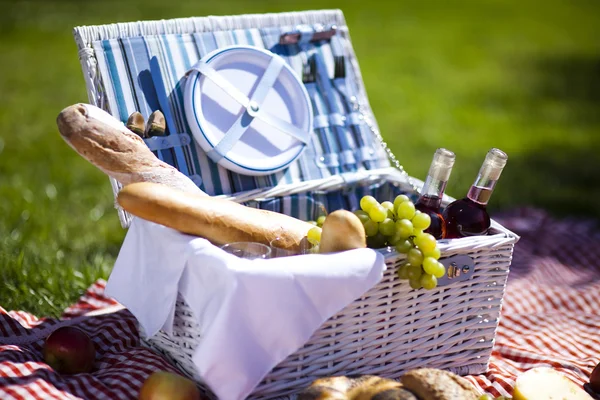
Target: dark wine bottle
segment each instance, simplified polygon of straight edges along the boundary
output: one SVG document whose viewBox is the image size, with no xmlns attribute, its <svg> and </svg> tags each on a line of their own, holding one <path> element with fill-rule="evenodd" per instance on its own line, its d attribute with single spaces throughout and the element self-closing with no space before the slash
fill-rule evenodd
<svg viewBox="0 0 600 400">
<path fill-rule="evenodd" d="M 441 239 L 444 234 L 445 226 L 443 218 L 440 212 L 440 208 L 444 191 L 455 161 L 455 155 L 453 152 L 443 148 L 438 148 L 434 154 L 433 159 L 419 197 L 415 205 L 416 209 L 429 215 L 431 219 L 431 225 L 424 231 L 429 233 L 437 239 Z"/>
<path fill-rule="evenodd" d="M 486 208 L 495 186 L 507 161 L 507 155 L 502 151 L 493 147 L 487 154 L 474 183 L 469 190 L 466 197 L 455 201 L 448 205 L 443 213 L 446 228 L 444 238 L 457 238 L 478 235 L 484 235 L 488 233 L 491 221 Z"/>
</svg>

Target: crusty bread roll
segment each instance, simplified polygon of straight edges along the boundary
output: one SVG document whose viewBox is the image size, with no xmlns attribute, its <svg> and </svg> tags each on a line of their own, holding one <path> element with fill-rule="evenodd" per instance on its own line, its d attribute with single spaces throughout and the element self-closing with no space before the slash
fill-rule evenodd
<svg viewBox="0 0 600 400">
<path fill-rule="evenodd" d="M 197 185 L 175 168 L 159 160 L 148 148 L 140 137 L 126 128 L 121 122 L 100 108 L 87 104 L 76 104 L 66 108 L 58 115 L 57 124 L 63 139 L 78 153 L 104 172 L 124 185 L 136 182 L 150 182 L 159 183 L 191 193 L 204 194 Z"/>
<path fill-rule="evenodd" d="M 359 218 L 352 212 L 345 210 L 337 210 L 328 214 L 323 224 L 320 245 L 318 250 L 322 253 L 326 253 L 339 252 L 353 249 L 366 247 L 366 236 L 364 228 Z"/>
<path fill-rule="evenodd" d="M 140 218 L 164 225 L 182 232 L 203 237 L 218 245 L 235 242 L 257 242 L 269 245 L 271 241 L 278 238 L 278 246 L 286 250 L 299 251 L 308 231 L 313 225 L 295 218 L 278 213 L 244 206 L 228 200 L 188 193 L 163 185 L 152 183 L 136 183 L 125 186 L 119 193 L 116 199 L 123 209 Z"/>
<path fill-rule="evenodd" d="M 448 371 L 429 368 L 422 368 L 409 371 L 402 376 L 401 381 L 404 387 L 412 392 L 422 399 L 433 400 L 478 400 L 480 394 L 470 382 L 459 376 Z"/>
<path fill-rule="evenodd" d="M 301 391 L 298 395 L 298 400 L 418 400 L 416 396 L 403 388 L 400 382 L 393 380 L 370 375 L 366 375 L 356 377 L 336 376 L 318 379 L 312 382 L 310 386 Z"/>
</svg>

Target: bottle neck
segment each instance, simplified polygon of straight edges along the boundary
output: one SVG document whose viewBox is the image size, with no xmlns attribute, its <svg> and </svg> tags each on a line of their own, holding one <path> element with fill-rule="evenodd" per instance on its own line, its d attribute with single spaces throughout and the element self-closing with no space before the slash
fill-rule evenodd
<svg viewBox="0 0 600 400">
<path fill-rule="evenodd" d="M 441 207 L 442 198 L 446 187 L 447 181 L 438 179 L 430 175 L 428 175 L 424 183 L 420 196 L 419 201 L 428 200 L 427 202 L 430 207 L 437 208 Z"/>
<path fill-rule="evenodd" d="M 488 204 L 496 184 L 498 180 L 490 179 L 490 176 L 480 171 L 474 183 L 469 190 L 467 197 L 469 199 L 476 203 L 484 206 Z"/>
<path fill-rule="evenodd" d="M 495 147 L 488 152 L 475 181 L 471 187 L 467 195 L 467 198 L 474 202 L 483 206 L 487 205 L 497 182 L 502 172 L 507 160 L 507 154 Z"/>
</svg>

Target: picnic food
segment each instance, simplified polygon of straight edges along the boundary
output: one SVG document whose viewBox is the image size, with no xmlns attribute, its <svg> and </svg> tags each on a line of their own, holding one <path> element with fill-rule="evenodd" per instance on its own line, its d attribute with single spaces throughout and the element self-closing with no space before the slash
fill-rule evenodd
<svg viewBox="0 0 600 400">
<path fill-rule="evenodd" d="M 393 380 L 370 375 L 354 377 L 338 376 L 318 379 L 298 394 L 298 400 L 329 400 L 333 399 L 356 400 L 415 400 L 419 399 L 434 400 L 478 400 L 481 394 L 467 381 L 459 376 L 447 371 L 424 368 L 409 371 L 402 377 L 400 382 Z"/>
<path fill-rule="evenodd" d="M 163 185 L 145 182 L 127 185 L 118 194 L 118 203 L 128 212 L 144 219 L 164 225 L 182 232 L 203 237 L 218 245 L 235 242 L 258 242 L 268 245 L 272 241 L 278 238 L 278 246 L 287 250 L 298 251 L 312 225 L 301 220 L 278 213 L 244 206 L 228 200 L 188 193 Z"/>
<path fill-rule="evenodd" d="M 378 400 L 417 400 L 416 396 L 410 392 L 402 388 L 402 385 L 397 381 L 370 375 L 354 377 L 337 376 L 318 379 L 312 382 L 310 386 L 301 391 L 298 395 L 297 400 L 368 400 L 373 399 Z"/>
<path fill-rule="evenodd" d="M 360 221 L 357 216 L 350 212 L 345 210 L 338 210 L 329 214 L 324 221 L 321 236 L 320 245 L 320 252 L 326 253 L 337 252 L 358 248 L 362 248 L 366 247 L 366 238 L 364 230 Z"/>
<path fill-rule="evenodd" d="M 45 362 L 58 372 L 65 374 L 73 374 L 91 372 L 95 361 L 95 348 L 93 343 L 89 336 L 79 328 L 68 326 L 63 326 L 53 331 L 47 338 L 44 344 L 43 353 Z"/>
<path fill-rule="evenodd" d="M 190 380 L 180 375 L 164 371 L 157 371 L 150 375 L 144 382 L 140 390 L 138 400 L 201 400 L 202 398 L 199 390 L 195 384 Z"/>
<path fill-rule="evenodd" d="M 435 153 L 419 197 L 415 205 L 415 208 L 429 216 L 431 220 L 429 227 L 424 231 L 431 234 L 437 239 L 443 238 L 445 231 L 445 223 L 441 213 L 440 208 L 445 188 L 450 176 L 455 159 L 455 154 L 447 149 L 439 148 Z"/>
<path fill-rule="evenodd" d="M 408 279 L 410 286 L 414 289 L 424 288 L 429 290 L 437 287 L 437 279 L 443 277 L 446 272 L 445 266 L 438 261 L 441 254 L 434 236 L 423 231 L 429 228 L 432 220 L 429 214 L 416 210 L 414 205 L 406 195 L 398 195 L 393 202 L 385 201 L 380 204 L 373 196 L 365 196 L 361 198 L 360 205 L 361 209 L 354 211 L 355 218 L 350 217 L 348 212 L 343 210 L 337 211 L 312 223 L 317 225 L 308 232 L 308 240 L 314 244 L 319 243 L 322 252 L 340 251 L 344 250 L 344 246 L 351 248 L 362 247 L 362 239 L 366 234 L 366 245 L 371 248 L 380 248 L 386 246 L 394 246 L 399 253 L 407 254 L 407 262 L 399 268 L 398 274 L 401 279 Z M 331 229 L 324 229 L 330 223 Z M 324 234 L 321 232 L 320 225 L 322 225 Z M 331 215 L 340 212 L 335 216 Z"/>
<path fill-rule="evenodd" d="M 551 368 L 543 367 L 537 367 L 529 370 L 518 376 L 515 385 L 513 395 L 513 400 L 545 400 L 549 399 L 572 400 L 588 400 L 592 398 L 581 388 L 569 379 L 563 374 Z"/>
<path fill-rule="evenodd" d="M 414 289 L 424 288 L 429 290 L 437 287 L 437 279 L 443 277 L 446 272 L 444 265 L 439 262 L 440 254 L 435 237 L 429 233 L 423 232 L 431 225 L 431 218 L 427 213 L 419 212 L 407 195 L 397 195 L 393 203 L 387 202 L 380 203 L 372 196 L 361 197 L 360 204 L 361 209 L 354 212 L 363 225 L 367 240 L 368 247 L 383 247 L 387 245 L 394 246 L 397 251 L 407 255 L 407 262 L 398 269 L 398 276 L 402 279 L 408 279 L 410 286 Z M 324 220 L 327 223 L 329 216 Z"/>
<path fill-rule="evenodd" d="M 486 206 L 491 196 L 497 182 L 507 161 L 507 154 L 496 148 L 492 148 L 487 154 L 477 176 L 466 197 L 455 201 L 448 205 L 443 212 L 443 216 L 446 226 L 445 238 L 458 238 L 462 237 L 487 234 L 491 224 L 490 217 L 486 210 Z"/>
<path fill-rule="evenodd" d="M 402 376 L 401 381 L 405 388 L 411 391 L 421 399 L 434 400 L 478 400 L 480 394 L 471 383 L 459 376 L 451 372 L 437 369 L 425 368 L 408 371 Z"/>
<path fill-rule="evenodd" d="M 164 184 L 190 193 L 203 194 L 196 184 L 175 168 L 155 157 L 141 137 L 129 130 L 118 120 L 100 108 L 87 104 L 76 104 L 63 109 L 57 118 L 57 124 L 62 137 L 74 150 L 104 172 L 124 185 L 136 182 L 152 182 Z"/>
</svg>

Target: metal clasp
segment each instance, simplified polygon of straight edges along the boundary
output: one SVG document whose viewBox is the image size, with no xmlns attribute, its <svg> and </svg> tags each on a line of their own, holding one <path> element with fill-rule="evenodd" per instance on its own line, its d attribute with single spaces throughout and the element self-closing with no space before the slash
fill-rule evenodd
<svg viewBox="0 0 600 400">
<path fill-rule="evenodd" d="M 470 256 L 464 255 L 456 255 L 448 258 L 440 259 L 440 261 L 446 268 L 447 274 L 443 277 L 438 279 L 438 286 L 444 286 L 457 281 L 464 281 L 470 279 L 474 272 L 475 268 L 474 260 Z"/>
</svg>

